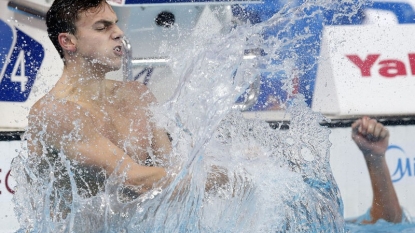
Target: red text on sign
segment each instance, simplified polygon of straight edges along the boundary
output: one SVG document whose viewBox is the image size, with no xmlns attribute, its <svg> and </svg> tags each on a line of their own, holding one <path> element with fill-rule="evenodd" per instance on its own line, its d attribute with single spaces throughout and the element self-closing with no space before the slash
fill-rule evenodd
<svg viewBox="0 0 415 233">
<path fill-rule="evenodd" d="M 383 60 L 380 60 L 377 64 L 380 66 L 378 71 L 379 75 L 387 78 L 393 78 L 397 76 L 404 76 L 408 75 L 406 66 L 404 62 L 400 60 L 396 59 L 387 59 Z M 377 61 L 381 54 L 370 54 L 363 59 L 356 55 L 346 55 L 347 58 L 360 70 L 362 77 L 368 77 L 372 76 L 371 71 L 372 67 Z M 415 75 L 415 53 L 409 53 L 408 56 L 409 65 L 409 69 L 412 75 Z"/>
</svg>

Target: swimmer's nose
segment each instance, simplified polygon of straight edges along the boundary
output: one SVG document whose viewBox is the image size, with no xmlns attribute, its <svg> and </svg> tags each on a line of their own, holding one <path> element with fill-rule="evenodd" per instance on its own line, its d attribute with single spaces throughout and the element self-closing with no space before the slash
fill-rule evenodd
<svg viewBox="0 0 415 233">
<path fill-rule="evenodd" d="M 123 38 L 124 34 L 122 30 L 116 25 L 115 25 L 113 34 L 112 35 L 113 39 L 116 40 L 121 40 Z"/>
</svg>

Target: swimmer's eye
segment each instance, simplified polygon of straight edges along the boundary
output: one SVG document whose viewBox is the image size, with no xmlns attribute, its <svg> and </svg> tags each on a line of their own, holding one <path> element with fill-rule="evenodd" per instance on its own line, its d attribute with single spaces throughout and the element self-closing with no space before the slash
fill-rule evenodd
<svg viewBox="0 0 415 233">
<path fill-rule="evenodd" d="M 114 22 L 110 21 L 103 20 L 101 21 L 100 21 L 94 24 L 95 28 L 95 30 L 100 31 L 108 30 L 110 28 L 114 25 Z M 117 22 L 116 20 L 115 24 Z"/>
<path fill-rule="evenodd" d="M 106 27 L 99 27 L 101 28 L 96 28 L 97 31 L 102 31 L 108 28 Z"/>
</svg>

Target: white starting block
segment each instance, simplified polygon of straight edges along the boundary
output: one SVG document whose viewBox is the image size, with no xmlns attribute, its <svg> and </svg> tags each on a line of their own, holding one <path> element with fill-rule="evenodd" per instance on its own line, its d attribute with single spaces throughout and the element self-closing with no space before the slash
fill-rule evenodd
<svg viewBox="0 0 415 233">
<path fill-rule="evenodd" d="M 398 115 L 415 115 L 415 105 L 409 104 L 415 91 L 415 51 L 411 38 L 415 38 L 415 24 L 379 25 L 349 26 L 331 26 L 324 28 L 321 56 L 313 99 L 312 109 L 331 116 L 346 117 L 361 115 L 379 115 L 383 116 Z"/>
<path fill-rule="evenodd" d="M 382 10 L 378 11 L 370 10 L 364 25 L 344 26 L 328 26 L 324 28 L 320 58 L 313 99 L 312 110 L 321 112 L 332 119 L 352 119 L 364 115 L 383 117 L 388 118 L 413 119 L 415 115 L 415 107 L 411 102 L 415 88 L 415 49 L 411 40 L 415 35 L 415 24 L 411 23 L 403 24 L 398 24 L 398 16 L 388 11 Z M 351 138 L 351 128 L 333 128 L 330 137 L 332 144 L 330 162 L 334 176 L 338 184 L 343 199 L 346 218 L 352 218 L 364 214 L 370 206 L 372 201 L 372 191 L 369 177 L 363 156 Z M 388 126 L 390 133 L 389 147 L 386 153 L 387 162 L 400 203 L 408 211 L 410 216 L 415 216 L 415 204 L 413 199 L 415 175 L 414 167 L 415 155 L 414 139 L 415 133 L 415 126 L 410 125 L 402 126 Z M 411 0 L 410 4 L 415 10 L 415 2 Z"/>
</svg>

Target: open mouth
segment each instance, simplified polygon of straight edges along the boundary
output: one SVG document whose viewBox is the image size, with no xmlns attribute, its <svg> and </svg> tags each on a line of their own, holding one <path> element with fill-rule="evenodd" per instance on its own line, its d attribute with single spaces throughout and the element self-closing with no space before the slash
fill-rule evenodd
<svg viewBox="0 0 415 233">
<path fill-rule="evenodd" d="M 117 55 L 121 56 L 123 52 L 122 49 L 122 47 L 121 46 L 117 46 L 113 49 L 114 51 Z"/>
</svg>

